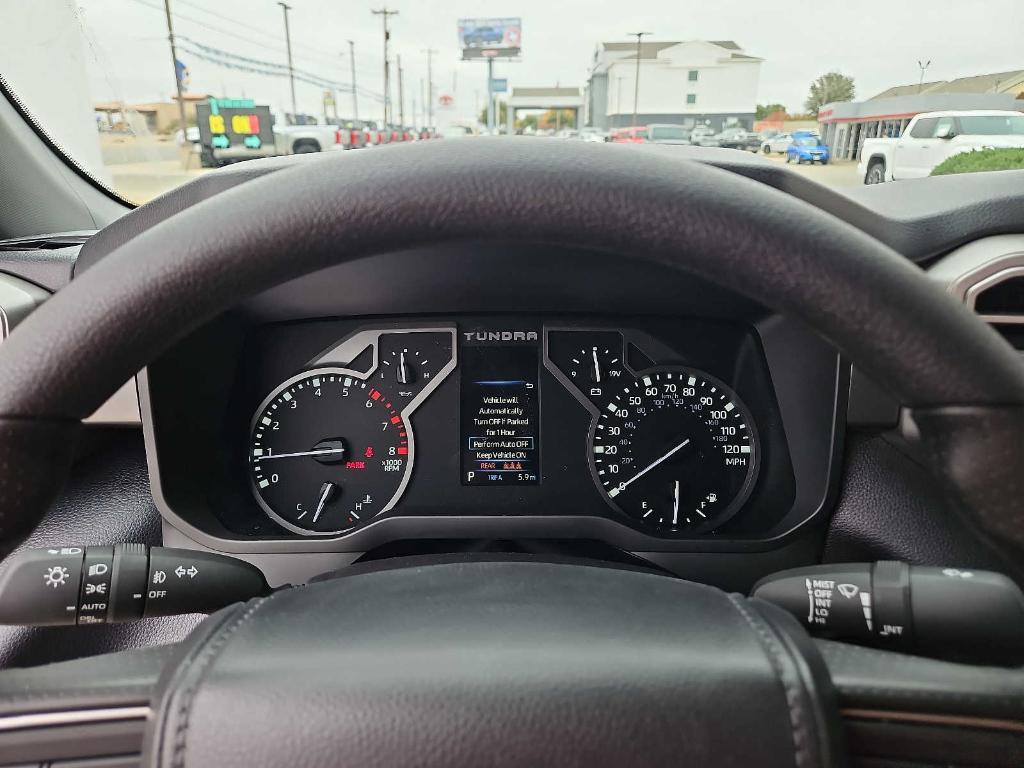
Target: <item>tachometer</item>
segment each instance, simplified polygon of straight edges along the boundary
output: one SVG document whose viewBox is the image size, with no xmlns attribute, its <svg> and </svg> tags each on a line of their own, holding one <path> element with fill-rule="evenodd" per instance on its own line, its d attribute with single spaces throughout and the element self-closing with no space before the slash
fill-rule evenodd
<svg viewBox="0 0 1024 768">
<path fill-rule="evenodd" d="M 266 513 L 290 531 L 306 534 L 340 533 L 360 526 L 386 508 L 400 491 L 412 459 L 410 434 L 401 414 L 385 393 L 343 370 L 325 368 L 305 372 L 284 382 L 266 398 L 253 419 L 249 447 L 251 484 L 257 500 Z"/>
<path fill-rule="evenodd" d="M 647 527 L 662 532 L 715 527 L 731 517 L 748 498 L 756 477 L 759 455 L 758 439 L 750 412 L 735 393 L 723 383 L 700 371 L 683 368 L 653 370 L 624 385 L 603 407 L 591 433 L 590 451 L 594 474 L 612 505 Z"/>
</svg>

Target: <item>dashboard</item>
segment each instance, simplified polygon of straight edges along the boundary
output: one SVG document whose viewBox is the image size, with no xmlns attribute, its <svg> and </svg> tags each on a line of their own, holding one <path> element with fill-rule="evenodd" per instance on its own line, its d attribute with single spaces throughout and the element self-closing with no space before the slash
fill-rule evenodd
<svg viewBox="0 0 1024 768">
<path fill-rule="evenodd" d="M 559 275 L 579 274 L 581 254 L 554 250 L 541 255 L 551 280 L 518 268 L 522 254 L 498 250 L 502 258 L 483 264 L 473 244 L 440 248 L 430 258 L 438 276 L 420 270 L 422 252 L 378 256 L 379 269 L 368 274 L 365 262 L 338 266 L 269 290 L 190 334 L 139 375 L 139 393 L 154 500 L 164 519 L 164 542 L 249 557 L 273 579 L 296 581 L 382 551 L 410 554 L 485 546 L 543 547 L 545 552 L 634 556 L 681 574 L 700 556 L 720 569 L 737 562 L 737 584 L 782 565 L 811 558 L 820 545 L 836 490 L 850 370 L 835 350 L 804 325 L 692 280 L 681 282 L 650 266 L 623 271 L 614 256 L 582 255 L 595 272 L 577 296 L 566 296 Z M 430 280 L 462 275 L 457 291 L 431 291 Z M 593 312 L 613 298 L 616 312 Z"/>
</svg>

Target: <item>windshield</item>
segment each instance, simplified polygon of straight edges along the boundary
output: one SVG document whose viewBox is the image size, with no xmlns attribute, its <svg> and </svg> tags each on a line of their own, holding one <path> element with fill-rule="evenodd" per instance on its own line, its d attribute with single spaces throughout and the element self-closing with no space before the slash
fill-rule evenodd
<svg viewBox="0 0 1024 768">
<path fill-rule="evenodd" d="M 655 140 L 685 140 L 689 138 L 690 132 L 681 126 L 653 126 L 649 128 L 650 139 Z"/>
<path fill-rule="evenodd" d="M 800 146 L 804 146 L 813 147 L 819 145 L 819 139 L 814 137 L 802 137 L 794 139 L 794 143 Z"/>
<path fill-rule="evenodd" d="M 988 115 L 990 116 L 964 116 L 960 117 L 961 133 L 967 135 L 1024 135 L 1024 116 Z"/>
<path fill-rule="evenodd" d="M 896 139 L 921 112 L 947 114 L 962 136 L 1024 136 L 1024 66 L 1018 43 L 1024 8 L 1017 0 L 993 0 L 980 12 L 958 16 L 955 33 L 926 0 L 903 0 L 869 23 L 842 4 L 818 5 L 813 25 L 793 25 L 791 13 L 751 0 L 683 7 L 670 0 L 653 0 L 633 8 L 571 0 L 556 5 L 538 0 L 395 0 L 393 4 L 323 0 L 0 0 L 0 77 L 24 113 L 78 169 L 130 202 L 142 203 L 223 166 L 290 154 L 381 151 L 406 142 L 466 140 L 502 135 L 618 144 L 617 152 L 647 141 L 699 145 L 679 152 L 757 152 L 760 163 L 774 163 L 836 189 L 866 183 L 864 143 Z M 765 137 L 814 130 L 829 151 L 828 164 L 786 164 L 786 140 Z M 981 144 L 959 170 L 1012 167 L 1022 154 Z M 938 151 L 912 173 L 927 176 L 947 158 Z M 980 110 L 1009 111 L 1010 116 L 969 115 Z"/>
</svg>

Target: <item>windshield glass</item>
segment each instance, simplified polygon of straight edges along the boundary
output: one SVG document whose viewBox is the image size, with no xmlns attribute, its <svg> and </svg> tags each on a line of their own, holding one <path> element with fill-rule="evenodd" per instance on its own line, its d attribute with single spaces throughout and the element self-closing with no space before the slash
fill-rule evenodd
<svg viewBox="0 0 1024 768">
<path fill-rule="evenodd" d="M 961 133 L 967 135 L 1024 135 L 1024 116 L 1012 116 L 1001 115 L 997 116 L 964 116 L 960 117 Z"/>
<path fill-rule="evenodd" d="M 804 146 L 813 147 L 819 145 L 819 140 L 814 137 L 802 137 L 794 140 L 794 143 L 800 146 Z"/>
<path fill-rule="evenodd" d="M 894 141 L 920 113 L 949 114 L 961 136 L 913 167 L 913 175 L 928 175 L 973 136 L 1008 136 L 1006 141 L 980 143 L 957 171 L 1011 167 L 1022 158 L 1011 138 L 1024 135 L 1024 64 L 1018 45 L 1024 7 L 1018 0 L 991 0 L 982 11 L 958 16 L 955 32 L 927 0 L 904 0 L 873 21 L 841 4 L 816 5 L 814 24 L 794 26 L 791 13 L 751 0 L 684 6 L 670 0 L 653 0 L 632 8 L 575 0 L 554 4 L 537 0 L 395 0 L 392 4 L 323 0 L 0 0 L 0 77 L 23 111 L 77 167 L 130 202 L 141 203 L 226 165 L 289 154 L 384 151 L 391 145 L 417 141 L 481 140 L 483 136 L 502 135 L 617 144 L 616 152 L 647 141 L 698 145 L 678 152 L 757 152 L 761 163 L 774 163 L 836 189 L 866 182 L 864 143 Z M 802 131 L 818 132 L 831 157 L 826 165 L 786 164 L 786 141 L 765 138 Z M 1011 116 L 980 116 L 970 111 L 1006 111 Z"/>
</svg>

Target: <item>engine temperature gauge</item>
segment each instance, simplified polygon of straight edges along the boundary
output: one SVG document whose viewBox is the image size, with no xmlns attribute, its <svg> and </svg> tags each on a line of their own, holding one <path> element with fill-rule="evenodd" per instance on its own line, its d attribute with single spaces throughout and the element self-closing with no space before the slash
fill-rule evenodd
<svg viewBox="0 0 1024 768">
<path fill-rule="evenodd" d="M 398 402 L 407 402 L 434 379 L 451 358 L 451 333 L 409 332 L 395 332 L 380 335 L 378 369 L 372 378 L 375 383 L 393 393 Z"/>
</svg>

